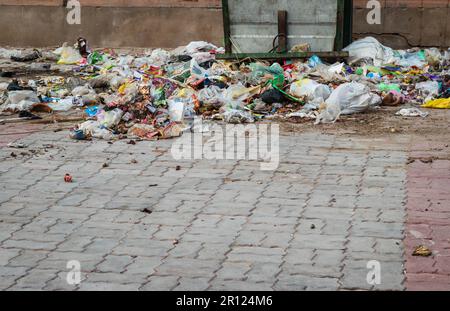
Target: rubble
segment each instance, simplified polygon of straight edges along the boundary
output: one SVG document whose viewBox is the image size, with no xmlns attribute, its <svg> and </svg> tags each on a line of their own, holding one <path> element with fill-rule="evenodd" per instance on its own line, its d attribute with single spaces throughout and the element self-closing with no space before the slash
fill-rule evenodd
<svg viewBox="0 0 450 311">
<path fill-rule="evenodd" d="M 434 48 L 397 51 L 382 45 L 376 39 L 369 37 L 354 42 L 345 49 L 351 55 L 347 63 L 340 62 L 329 64 L 315 55 L 309 59 L 277 62 L 226 61 L 216 60 L 216 54 L 225 53 L 223 49 L 206 42 L 192 42 L 186 46 L 170 51 L 158 49 L 138 54 L 119 54 L 112 50 L 101 50 L 91 51 L 86 40 L 80 37 L 73 48 L 66 43 L 60 48 L 52 52 L 34 50 L 28 51 L 0 49 L 0 57 L 23 62 L 37 61 L 31 67 L 38 71 L 53 69 L 54 65 L 46 63 L 55 58 L 65 76 L 47 76 L 27 81 L 13 80 L 8 84 L 2 83 L 0 89 L 0 111 L 22 112 L 45 111 L 47 106 L 49 112 L 62 112 L 83 108 L 87 121 L 74 128 L 70 136 L 75 139 L 97 138 L 110 140 L 123 138 L 146 139 L 162 139 L 180 136 L 184 131 L 192 129 L 196 116 L 233 123 L 250 123 L 273 117 L 289 120 L 293 118 L 315 119 L 315 124 L 337 122 L 342 115 L 365 113 L 383 106 L 394 106 L 402 108 L 400 115 L 426 115 L 415 108 L 449 108 L 449 74 L 450 52 Z M 297 47 L 302 50 L 308 47 Z"/>
</svg>

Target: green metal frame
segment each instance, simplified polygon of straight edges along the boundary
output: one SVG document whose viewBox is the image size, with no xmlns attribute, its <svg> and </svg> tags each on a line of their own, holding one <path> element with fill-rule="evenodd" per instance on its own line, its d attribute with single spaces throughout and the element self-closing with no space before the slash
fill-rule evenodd
<svg viewBox="0 0 450 311">
<path fill-rule="evenodd" d="M 222 0 L 223 23 L 224 33 L 224 42 L 226 54 L 222 55 L 218 55 L 218 59 L 230 60 L 250 58 L 255 59 L 287 59 L 306 58 L 313 55 L 317 55 L 322 58 L 343 58 L 348 57 L 348 53 L 341 50 L 351 42 L 352 36 L 353 0 L 338 0 L 337 13 L 337 24 L 335 44 L 335 51 L 325 52 L 313 52 L 291 53 L 232 53 L 231 30 L 230 14 L 229 9 L 228 0 Z"/>
<path fill-rule="evenodd" d="M 286 53 L 232 53 L 220 54 L 216 55 L 216 59 L 229 60 L 256 59 L 266 60 L 287 59 L 299 59 L 308 58 L 314 55 L 316 55 L 323 59 L 332 58 L 330 59 L 341 58 L 345 58 L 349 56 L 348 52 L 340 51 L 333 51 L 331 52 L 308 52 Z"/>
</svg>

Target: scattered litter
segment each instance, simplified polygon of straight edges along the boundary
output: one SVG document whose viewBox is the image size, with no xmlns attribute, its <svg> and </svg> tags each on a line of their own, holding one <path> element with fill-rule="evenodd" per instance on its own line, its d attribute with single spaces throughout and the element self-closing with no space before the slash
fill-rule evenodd
<svg viewBox="0 0 450 311">
<path fill-rule="evenodd" d="M 10 148 L 21 149 L 27 148 L 28 147 L 24 144 L 20 143 L 10 143 L 6 146 Z"/>
<path fill-rule="evenodd" d="M 67 183 L 72 183 L 73 181 L 73 179 L 71 175 L 70 174 L 66 174 L 64 177 L 64 181 Z"/>
<path fill-rule="evenodd" d="M 422 245 L 417 247 L 416 247 L 412 255 L 414 256 L 427 257 L 431 256 L 432 255 L 432 251 L 428 248 Z"/>
<path fill-rule="evenodd" d="M 396 115 L 406 117 L 420 117 L 424 118 L 428 116 L 429 114 L 429 113 L 421 111 L 420 109 L 416 108 L 404 108 L 406 109 L 401 109 L 400 111 L 396 113 Z"/>
<path fill-rule="evenodd" d="M 236 124 L 252 123 L 277 117 L 292 121 L 299 119 L 316 124 L 337 122 L 343 116 L 363 113 L 388 106 L 399 107 L 399 115 L 424 117 L 426 113 L 416 109 L 420 107 L 450 109 L 450 84 L 449 73 L 450 53 L 436 48 L 423 49 L 395 50 L 382 44 L 371 36 L 354 42 L 344 49 L 351 55 L 346 62 L 329 63 L 317 55 L 300 60 L 260 61 L 244 60 L 240 62 L 221 61 L 216 59 L 217 54 L 225 53 L 224 49 L 203 41 L 196 41 L 174 50 L 155 49 L 135 54 L 121 54 L 111 49 L 91 49 L 86 39 L 80 37 L 73 46 L 66 43 L 54 51 L 0 49 L 0 57 L 26 63 L 26 69 L 44 72 L 58 67 L 54 62 L 64 67 L 67 74 L 37 77 L 27 81 L 15 80 L 0 85 L 0 111 L 23 114 L 30 113 L 23 118 L 39 118 L 32 113 L 60 113 L 78 109 L 84 112 L 86 120 L 71 129 L 69 136 L 77 140 L 104 139 L 110 142 L 120 139 L 128 139 L 130 145 L 142 140 L 167 139 L 180 136 L 185 132 L 209 132 L 209 127 L 198 126 L 194 119 L 218 120 Z M 311 49 L 307 43 L 293 47 L 292 51 L 303 52 Z M 20 77 L 18 73 L 1 71 L 1 76 Z"/>
</svg>

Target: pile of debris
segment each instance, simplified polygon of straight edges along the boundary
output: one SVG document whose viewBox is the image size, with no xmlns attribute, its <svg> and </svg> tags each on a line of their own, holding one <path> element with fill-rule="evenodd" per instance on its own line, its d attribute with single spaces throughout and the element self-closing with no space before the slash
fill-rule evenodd
<svg viewBox="0 0 450 311">
<path fill-rule="evenodd" d="M 274 118 L 289 120 L 303 118 L 315 120 L 315 124 L 336 122 L 342 115 L 361 113 L 384 106 L 403 106 L 398 114 L 404 116 L 428 116 L 420 108 L 450 108 L 450 51 L 442 51 L 436 48 L 397 51 L 382 45 L 376 39 L 369 37 L 353 43 L 345 49 L 350 55 L 347 63 L 328 64 L 316 55 L 307 60 L 286 60 L 281 63 L 271 63 L 260 61 L 222 61 L 215 58 L 225 50 L 205 42 L 193 42 L 186 46 L 170 51 L 158 49 L 140 55 L 118 54 L 113 50 L 102 50 L 90 51 L 86 40 L 80 38 L 74 47 L 65 44 L 52 53 L 35 51 L 26 54 L 16 51 L 0 49 L 0 58 L 8 58 L 20 62 L 32 62 L 42 59 L 57 59 L 57 64 L 70 66 L 71 78 L 53 76 L 25 83 L 15 80 L 9 83 L 0 83 L 0 106 L 2 111 L 29 112 L 37 111 L 41 112 L 66 111 L 73 109 L 83 109 L 87 120 L 72 130 L 71 137 L 79 140 L 92 138 L 113 139 L 128 138 L 161 139 L 179 136 L 192 127 L 197 116 L 232 123 L 245 123 Z M 50 69 L 41 63 L 33 63 L 35 68 Z"/>
</svg>

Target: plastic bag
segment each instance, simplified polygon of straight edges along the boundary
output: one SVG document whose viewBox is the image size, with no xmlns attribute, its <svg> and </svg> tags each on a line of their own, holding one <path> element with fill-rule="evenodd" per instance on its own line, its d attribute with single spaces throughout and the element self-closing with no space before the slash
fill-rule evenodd
<svg viewBox="0 0 450 311">
<path fill-rule="evenodd" d="M 123 115 L 123 111 L 120 109 L 116 108 L 116 109 L 109 111 L 100 111 L 97 115 L 97 121 L 103 126 L 110 129 L 118 125 Z"/>
<path fill-rule="evenodd" d="M 450 109 L 450 98 L 445 98 L 447 99 L 438 99 L 429 101 L 425 104 L 420 107 L 426 108 L 443 109 Z"/>
<path fill-rule="evenodd" d="M 162 66 L 168 63 L 170 59 L 170 54 L 168 51 L 161 49 L 155 49 L 157 50 L 153 50 L 151 55 L 149 59 L 150 65 L 158 66 Z"/>
<path fill-rule="evenodd" d="M 0 59 L 11 59 L 11 57 L 18 57 L 22 55 L 22 51 L 18 50 L 13 50 L 2 48 L 0 48 Z"/>
<path fill-rule="evenodd" d="M 255 78 L 260 78 L 268 74 L 275 76 L 282 75 L 284 74 L 284 71 L 280 64 L 276 63 L 272 64 L 270 67 L 260 63 L 251 63 L 249 66 L 252 72 L 252 76 Z"/>
<path fill-rule="evenodd" d="M 425 102 L 429 101 L 438 96 L 440 87 L 439 83 L 436 81 L 427 81 L 425 82 L 417 83 L 416 85 L 416 89 L 419 90 L 422 96 L 426 97 Z"/>
<path fill-rule="evenodd" d="M 317 65 L 322 64 L 323 64 L 322 60 L 316 55 L 312 55 L 308 61 L 308 65 L 312 68 L 315 68 Z"/>
<path fill-rule="evenodd" d="M 205 79 L 209 77 L 209 72 L 200 66 L 195 59 L 192 59 L 191 62 L 191 76 L 196 78 L 199 79 Z"/>
<path fill-rule="evenodd" d="M 213 85 L 213 86 L 208 87 L 203 89 L 198 92 L 198 96 L 197 97 L 199 101 L 206 105 L 209 105 L 215 107 L 219 107 L 223 105 L 224 104 L 223 91 L 223 90 L 218 87 Z"/>
<path fill-rule="evenodd" d="M 350 65 L 365 59 L 369 59 L 372 60 L 375 66 L 382 66 L 380 65 L 391 63 L 395 61 L 394 50 L 381 44 L 379 41 L 372 37 L 366 37 L 366 38 L 358 40 L 354 42 L 342 50 L 348 51 L 350 55 L 349 62 Z"/>
<path fill-rule="evenodd" d="M 74 48 L 69 46 L 68 47 L 66 43 L 64 43 L 64 45 L 60 48 L 53 52 L 61 57 L 60 58 L 58 62 L 58 64 L 63 65 L 69 65 L 78 64 L 81 60 L 82 62 L 83 58 L 80 54 L 79 51 Z"/>
<path fill-rule="evenodd" d="M 251 123 L 255 122 L 255 121 L 252 115 L 248 112 L 243 110 L 235 109 L 227 109 L 223 114 L 224 121 L 228 123 L 235 124 L 247 123 Z"/>
<path fill-rule="evenodd" d="M 320 104 L 330 97 L 331 93 L 331 89 L 326 85 L 321 84 L 313 80 L 309 79 L 303 79 L 292 84 L 290 90 L 290 94 L 296 97 L 307 97 L 308 101 Z"/>
<path fill-rule="evenodd" d="M 317 125 L 321 123 L 335 123 L 339 118 L 342 112 L 341 109 L 340 105 L 336 102 L 329 102 L 317 117 L 316 120 L 315 125 Z"/>
<path fill-rule="evenodd" d="M 381 99 L 378 95 L 371 93 L 368 87 L 360 83 L 354 82 L 342 84 L 334 90 L 326 102 L 327 105 L 339 105 L 342 115 L 345 115 L 364 112 L 371 108 L 381 105 Z"/>
<path fill-rule="evenodd" d="M 72 96 L 76 97 L 81 98 L 81 103 L 80 101 L 77 105 L 81 106 L 84 105 L 96 104 L 98 100 L 98 97 L 96 92 L 88 85 L 84 85 L 86 86 L 80 86 L 75 88 L 71 91 Z"/>
<path fill-rule="evenodd" d="M 338 63 L 330 66 L 323 64 L 318 64 L 315 68 L 313 75 L 320 76 L 323 80 L 328 81 L 338 80 L 342 80 L 345 78 L 340 74 L 342 73 L 342 69 L 344 65 L 343 63 L 341 64 Z"/>
<path fill-rule="evenodd" d="M 401 89 L 399 85 L 397 84 L 391 84 L 381 83 L 378 85 L 378 89 L 383 92 L 395 91 L 400 93 L 401 91 Z"/>
<path fill-rule="evenodd" d="M 103 125 L 99 122 L 90 120 L 85 122 L 79 126 L 79 130 L 80 132 L 81 130 L 85 137 L 89 137 L 89 136 L 100 139 L 109 140 L 113 139 L 114 135 L 107 129 L 103 127 Z"/>
<path fill-rule="evenodd" d="M 10 111 L 14 112 L 21 111 L 27 111 L 31 109 L 34 104 L 40 103 L 40 99 L 39 99 L 34 91 L 26 90 L 21 91 L 11 91 L 8 93 L 8 97 L 2 108 L 2 111 Z"/>
<path fill-rule="evenodd" d="M 422 68 L 427 65 L 425 54 L 423 51 L 415 52 L 397 51 L 398 55 L 397 59 L 394 63 L 402 67 L 413 67 Z"/>
<path fill-rule="evenodd" d="M 170 118 L 172 122 L 179 122 L 183 121 L 185 109 L 185 103 L 181 101 L 173 100 L 169 100 L 168 103 L 168 109 Z"/>
<path fill-rule="evenodd" d="M 79 99 L 72 97 L 68 97 L 64 99 L 62 99 L 60 100 L 55 103 L 48 103 L 48 106 L 54 111 L 68 111 L 74 107 L 76 105 L 78 101 L 78 104 L 80 99 Z"/>
<path fill-rule="evenodd" d="M 431 65 L 434 66 L 439 65 L 443 59 L 443 56 L 438 48 L 431 48 L 425 50 L 426 61 Z"/>
<path fill-rule="evenodd" d="M 241 84 L 234 84 L 236 85 L 232 85 L 223 92 L 223 96 L 226 103 L 228 104 L 234 102 L 243 102 L 252 97 L 260 93 L 262 87 L 258 86 L 249 88 L 247 88 Z"/>
<path fill-rule="evenodd" d="M 184 49 L 183 54 L 189 55 L 191 56 L 196 53 L 201 52 L 208 52 L 215 51 L 219 52 L 223 49 L 220 49 L 216 46 L 210 43 L 202 41 L 193 41 L 188 44 Z"/>
<path fill-rule="evenodd" d="M 428 116 L 429 114 L 429 113 L 421 111 L 420 109 L 416 108 L 404 108 L 406 109 L 402 109 L 396 113 L 397 116 L 412 117 L 420 117 L 424 118 Z"/>
</svg>

